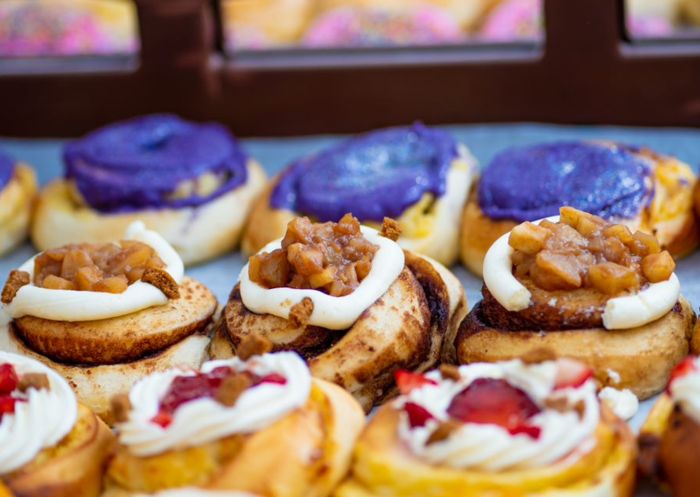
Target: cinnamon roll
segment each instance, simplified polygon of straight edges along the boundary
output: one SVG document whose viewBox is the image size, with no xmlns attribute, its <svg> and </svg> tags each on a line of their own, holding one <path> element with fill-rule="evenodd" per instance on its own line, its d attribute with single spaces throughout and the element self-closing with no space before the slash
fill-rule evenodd
<svg viewBox="0 0 700 497">
<path fill-rule="evenodd" d="M 37 189 L 37 182 L 33 170 L 28 166 L 17 161 L 0 151 L 0 256 L 12 250 L 26 238 Z"/>
</svg>

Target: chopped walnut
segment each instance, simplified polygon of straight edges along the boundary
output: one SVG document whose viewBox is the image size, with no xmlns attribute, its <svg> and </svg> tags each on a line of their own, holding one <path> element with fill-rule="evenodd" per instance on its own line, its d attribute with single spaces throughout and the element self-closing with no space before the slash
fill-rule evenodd
<svg viewBox="0 0 700 497">
<path fill-rule="evenodd" d="M 443 378 L 452 380 L 456 381 L 461 379 L 461 375 L 457 366 L 448 364 L 443 364 L 439 366 L 439 370 Z"/>
<path fill-rule="evenodd" d="M 19 378 L 18 388 L 21 392 L 25 392 L 31 388 L 38 390 L 44 389 L 45 390 L 50 390 L 50 384 L 49 379 L 47 375 L 43 373 L 25 373 Z"/>
<path fill-rule="evenodd" d="M 273 349 L 273 345 L 271 341 L 265 337 L 257 334 L 250 334 L 242 338 L 236 350 L 236 355 L 242 360 L 247 360 L 253 356 L 260 355 L 271 352 Z"/>
<path fill-rule="evenodd" d="M 452 420 L 448 420 L 440 423 L 437 427 L 431 434 L 427 440 L 425 444 L 429 445 L 446 440 L 452 433 L 460 428 L 463 425 L 457 421 Z"/>
<path fill-rule="evenodd" d="M 180 297 L 178 284 L 168 272 L 162 269 L 154 268 L 147 268 L 143 273 L 141 280 L 154 286 L 160 290 L 170 299 L 177 299 Z"/>
<path fill-rule="evenodd" d="M 394 241 L 398 240 L 401 234 L 401 228 L 399 222 L 391 218 L 384 217 L 382 227 L 380 233 L 383 236 Z"/>
<path fill-rule="evenodd" d="M 243 392 L 253 385 L 253 381 L 250 376 L 244 373 L 238 373 L 227 376 L 216 391 L 215 398 L 219 403 L 228 407 L 233 406 Z"/>
<path fill-rule="evenodd" d="M 12 270 L 9 275 L 1 294 L 0 301 L 5 304 L 10 304 L 21 287 L 29 284 L 31 279 L 28 272 L 16 270 Z"/>
<path fill-rule="evenodd" d="M 122 393 L 124 394 L 118 394 L 112 397 L 111 402 L 111 411 L 115 421 L 120 423 L 128 421 L 129 413 L 131 409 L 131 405 L 130 400 L 128 394 Z"/>
<path fill-rule="evenodd" d="M 306 326 L 314 310 L 314 305 L 312 300 L 308 297 L 304 297 L 301 302 L 297 303 L 290 309 L 289 318 L 290 323 L 295 327 L 301 327 Z"/>
</svg>

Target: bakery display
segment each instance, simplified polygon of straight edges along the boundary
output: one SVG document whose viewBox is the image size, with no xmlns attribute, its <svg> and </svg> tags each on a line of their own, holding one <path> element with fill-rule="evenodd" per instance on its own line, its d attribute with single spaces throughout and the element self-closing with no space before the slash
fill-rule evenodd
<svg viewBox="0 0 700 497">
<path fill-rule="evenodd" d="M 11 272 L 2 291 L 3 324 L 0 330 L 0 349 L 28 356 L 44 363 L 66 378 L 77 393 L 79 401 L 110 422 L 109 398 L 128 387 L 144 374 L 178 365 L 198 367 L 205 358 L 208 344 L 208 329 L 217 305 L 215 297 L 203 284 L 184 276 L 182 260 L 171 246 L 158 234 L 145 228 L 143 223 L 137 222 L 129 227 L 121 241 L 95 244 L 72 244 L 44 251 Z"/>
<path fill-rule="evenodd" d="M 475 170 L 475 161 L 464 146 L 460 145 L 445 131 L 416 124 L 412 126 L 380 130 L 351 138 L 294 162 L 275 178 L 255 204 L 242 244 L 243 250 L 249 254 L 256 252 L 269 242 L 283 235 L 288 223 L 301 214 L 322 222 L 337 221 L 349 211 L 363 223 L 378 227 L 386 217 L 397 219 L 401 229 L 400 244 L 406 249 L 427 255 L 446 265 L 452 264 L 457 257 L 459 224 L 461 213 Z"/>
<path fill-rule="evenodd" d="M 245 346 L 250 356 L 207 362 L 199 369 L 175 369 L 151 374 L 135 383 L 128 394 L 113 398 L 119 447 L 108 468 L 108 496 L 124 495 L 120 492 L 155 492 L 182 487 L 201 489 L 203 495 L 224 495 L 223 491 L 234 490 L 266 497 L 305 496 L 327 497 L 348 469 L 353 446 L 364 424 L 364 413 L 354 399 L 339 387 L 312 377 L 303 360 L 293 352 L 261 354 L 265 349 L 257 340 Z M 179 495 L 176 490 L 156 495 Z M 189 495 L 201 495 L 193 490 Z"/>
<path fill-rule="evenodd" d="M 637 449 L 631 429 L 599 402 L 591 373 L 575 361 L 563 360 L 529 364 L 514 360 L 490 364 L 477 363 L 459 367 L 447 366 L 423 375 L 402 371 L 395 376 L 402 395 L 378 410 L 359 439 L 350 476 L 335 493 L 335 497 L 404 496 L 428 495 L 434 497 L 463 496 L 524 497 L 550 495 L 598 495 L 630 497 L 634 489 Z"/>
<path fill-rule="evenodd" d="M 77 402 L 75 395 L 66 381 L 54 371 L 39 362 L 23 356 L 0 351 L 0 483 L 0 495 L 24 497 L 96 497 L 101 494 L 104 468 L 114 445 L 114 436 L 106 425 L 88 409 Z"/>
<path fill-rule="evenodd" d="M 12 250 L 26 238 L 37 188 L 37 182 L 34 171 L 27 165 L 17 161 L 0 150 L 0 257 Z"/>
<path fill-rule="evenodd" d="M 199 124 L 186 121 L 171 115 L 152 115 L 110 125 L 97 130 L 78 140 L 67 144 L 64 151 L 65 178 L 53 181 L 40 194 L 32 226 L 32 241 L 41 250 L 76 242 L 108 242 L 135 220 L 141 220 L 151 229 L 156 230 L 172 244 L 187 264 L 197 263 L 225 253 L 236 246 L 253 200 L 265 184 L 265 174 L 260 166 L 245 154 L 236 140 L 224 127 L 211 123 Z"/>
<path fill-rule="evenodd" d="M 674 272 L 675 264 L 668 251 L 663 250 L 654 237 L 640 231 L 632 232 L 624 225 L 610 223 L 599 217 L 565 206 L 560 217 L 548 218 L 535 223 L 525 222 L 499 238 L 488 251 L 484 263 L 483 300 L 475 306 L 462 323 L 456 338 L 454 360 L 463 363 L 504 360 L 547 349 L 558 355 L 579 359 L 593 369 L 597 380 L 603 385 L 632 390 L 642 400 L 662 390 L 672 369 L 688 353 L 691 341 L 697 340 L 693 327 L 696 314 L 681 295 L 679 281 Z"/>
<path fill-rule="evenodd" d="M 443 342 L 452 343 L 459 322 L 467 310 L 463 289 L 454 275 L 439 263 L 425 256 L 402 250 L 395 240 L 398 235 L 397 223 L 386 220 L 381 232 L 362 226 L 356 218 L 347 213 L 339 222 L 312 223 L 308 218 L 297 218 L 289 223 L 284 238 L 268 244 L 245 265 L 224 309 L 212 347 L 212 356 L 224 357 L 241 352 L 241 342 L 250 336 L 268 339 L 274 350 L 293 350 L 305 357 L 314 376 L 341 385 L 353 394 L 367 411 L 391 392 L 393 371 L 400 368 L 422 371 L 434 367 L 439 358 Z"/>
<path fill-rule="evenodd" d="M 655 235 L 663 247 L 676 256 L 685 255 L 696 247 L 699 239 L 697 222 L 692 211 L 692 191 L 696 178 L 690 167 L 675 158 L 658 154 L 648 149 L 627 146 L 610 142 L 552 142 L 508 149 L 496 155 L 484 171 L 465 208 L 462 225 L 461 256 L 463 263 L 476 274 L 481 275 L 484 255 L 494 241 L 519 223 L 556 215 L 560 207 L 567 205 Z"/>
</svg>

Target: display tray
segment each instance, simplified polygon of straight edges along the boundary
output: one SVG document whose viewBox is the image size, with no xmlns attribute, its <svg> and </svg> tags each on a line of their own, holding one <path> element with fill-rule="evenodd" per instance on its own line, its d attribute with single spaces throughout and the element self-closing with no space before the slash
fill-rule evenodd
<svg viewBox="0 0 700 497">
<path fill-rule="evenodd" d="M 510 146 L 555 140 L 575 140 L 579 139 L 612 140 L 649 147 L 659 152 L 674 155 L 693 166 L 697 170 L 700 159 L 700 131 L 684 129 L 648 129 L 609 127 L 570 127 L 523 124 L 500 125 L 446 126 L 458 140 L 467 145 L 482 165 L 487 164 L 494 154 Z M 250 139 L 242 140 L 247 152 L 258 160 L 271 175 L 299 156 L 319 149 L 339 139 L 335 136 L 317 136 L 313 137 L 274 139 Z M 28 140 L 0 139 L 0 147 L 16 158 L 32 165 L 37 172 L 42 185 L 62 174 L 61 153 L 64 140 Z M 232 253 L 207 263 L 188 268 L 188 273 L 208 286 L 222 303 L 226 301 L 244 263 L 243 257 L 238 253 Z M 700 305 L 700 250 L 680 261 L 676 272 L 681 282 L 682 292 L 696 311 Z M 464 286 L 470 307 L 480 300 L 481 281 L 458 264 L 452 268 Z M 35 254 L 34 250 L 28 243 L 0 260 L 0 278 Z M 641 403 L 640 410 L 630 423 L 636 431 L 645 418 L 655 399 L 651 399 Z M 635 495 L 642 497 L 655 497 L 663 494 L 643 482 Z"/>
</svg>

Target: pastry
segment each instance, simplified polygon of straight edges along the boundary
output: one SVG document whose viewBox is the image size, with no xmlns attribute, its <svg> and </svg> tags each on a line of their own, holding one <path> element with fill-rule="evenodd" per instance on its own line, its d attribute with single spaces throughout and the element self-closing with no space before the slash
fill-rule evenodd
<svg viewBox="0 0 700 497">
<path fill-rule="evenodd" d="M 0 495 L 24 497 L 96 497 L 101 494 L 104 468 L 114 446 L 114 436 L 106 425 L 86 407 L 79 405 L 71 388 L 63 378 L 40 362 L 15 354 L 0 351 L 0 457 L 0 482 L 10 490 L 0 489 Z"/>
<path fill-rule="evenodd" d="M 64 150 L 65 178 L 52 182 L 41 192 L 32 228 L 32 241 L 41 250 L 76 242 L 108 242 L 135 220 L 142 220 L 149 228 L 157 231 L 172 244 L 187 264 L 197 263 L 229 251 L 236 246 L 254 197 L 259 193 L 265 181 L 265 175 L 260 166 L 243 152 L 238 143 L 224 128 L 216 124 L 195 124 L 170 115 L 151 115 L 105 127 L 67 145 Z"/>
<path fill-rule="evenodd" d="M 536 38 L 542 35 L 543 30 L 542 11 L 542 2 L 538 0 L 504 0 L 498 2 L 496 6 L 490 11 L 479 31 L 479 37 L 484 40 L 494 42 L 505 42 Z"/>
<path fill-rule="evenodd" d="M 315 2 L 311 0 L 229 0 L 221 4 L 227 32 L 227 43 L 232 50 L 251 49 L 265 49 L 288 46 L 298 43 L 310 19 Z"/>
<path fill-rule="evenodd" d="M 385 216 L 398 220 L 402 231 L 399 242 L 404 248 L 427 255 L 448 266 L 456 260 L 458 249 L 458 230 L 461 213 L 474 172 L 475 162 L 465 147 L 457 144 L 447 132 L 417 124 L 410 127 L 385 129 L 347 139 L 316 154 L 305 157 L 293 163 L 272 182 L 255 204 L 243 241 L 243 250 L 249 254 L 255 253 L 270 241 L 283 236 L 288 223 L 300 214 L 322 222 L 331 221 L 336 222 L 349 211 L 364 224 L 380 226 Z"/>
<path fill-rule="evenodd" d="M 208 327 L 217 306 L 216 299 L 204 285 L 183 275 L 183 263 L 173 248 L 157 233 L 145 229 L 143 223 L 136 222 L 127 231 L 123 241 L 97 244 L 73 244 L 40 253 L 11 273 L 2 293 L 3 315 L 9 323 L 0 330 L 0 349 L 22 354 L 39 360 L 66 377 L 77 393 L 79 401 L 109 421 L 109 399 L 146 373 L 180 364 L 198 367 L 205 358 L 208 341 Z"/>
<path fill-rule="evenodd" d="M 696 221 L 692 213 L 692 189 L 696 179 L 689 166 L 672 157 L 659 155 L 647 149 L 630 147 L 608 142 L 555 142 L 508 149 L 497 155 L 484 171 L 466 206 L 462 222 L 461 256 L 463 263 L 476 274 L 481 275 L 484 255 L 493 242 L 520 222 L 531 221 L 557 214 L 560 207 L 568 205 L 628 226 L 632 230 L 638 229 L 655 235 L 663 247 L 676 256 L 685 255 L 697 246 L 699 238 Z"/>
<path fill-rule="evenodd" d="M 595 386 L 586 367 L 570 360 L 548 361 L 533 365 L 515 360 L 491 364 L 478 363 L 460 367 L 446 366 L 425 375 L 399 371 L 396 378 L 402 396 L 380 408 L 358 440 L 350 477 L 336 490 L 335 497 L 367 497 L 380 495 L 388 497 L 485 497 L 598 496 L 631 497 L 635 482 L 636 443 L 630 428 L 597 400 Z"/>
<path fill-rule="evenodd" d="M 625 225 L 617 225 L 570 207 L 563 207 L 560 216 L 533 223 L 522 223 L 496 241 L 486 255 L 484 266 L 483 300 L 475 306 L 460 327 L 455 344 L 456 360 L 460 363 L 504 360 L 545 349 L 557 355 L 579 359 L 593 369 L 601 385 L 631 390 L 640 398 L 646 398 L 662 390 L 673 367 L 687 355 L 692 337 L 695 314 L 680 293 L 680 284 L 674 272 L 675 264 L 668 251 L 662 250 L 654 237 L 639 231 L 632 233 Z"/>
<path fill-rule="evenodd" d="M 37 187 L 36 177 L 32 169 L 27 165 L 19 163 L 4 153 L 0 151 L 0 256 L 14 248 L 26 238 Z"/>
<path fill-rule="evenodd" d="M 313 223 L 306 218 L 297 218 L 290 222 L 284 239 L 268 244 L 244 266 L 222 314 L 212 346 L 212 356 L 222 357 L 241 352 L 240 342 L 247 337 L 262 337 L 270 340 L 275 350 L 294 350 L 306 358 L 315 377 L 339 384 L 352 393 L 367 411 L 391 392 L 393 371 L 400 368 L 422 371 L 436 365 L 444 340 L 451 344 L 458 325 L 467 310 L 463 289 L 454 275 L 436 261 L 402 249 L 392 239 L 398 235 L 395 223 L 386 220 L 381 233 L 361 225 L 348 213 L 339 222 Z"/>
<path fill-rule="evenodd" d="M 108 497 L 122 495 L 126 492 L 154 492 L 181 487 L 194 487 L 209 491 L 237 490 L 265 497 L 303 496 L 326 497 L 347 471 L 355 441 L 364 424 L 364 414 L 354 399 L 339 387 L 312 377 L 304 361 L 295 353 L 260 354 L 263 350 L 256 341 L 247 347 L 251 357 L 206 362 L 199 370 L 177 369 L 151 374 L 135 384 L 129 394 L 113 400 L 119 446 L 108 470 Z"/>
<path fill-rule="evenodd" d="M 700 359 L 691 355 L 676 367 L 666 390 L 657 400 L 640 431 L 639 440 L 640 453 L 639 466 L 641 473 L 656 480 L 664 487 L 669 488 L 673 497 L 695 497 L 700 483 L 697 464 L 700 444 Z"/>
</svg>

